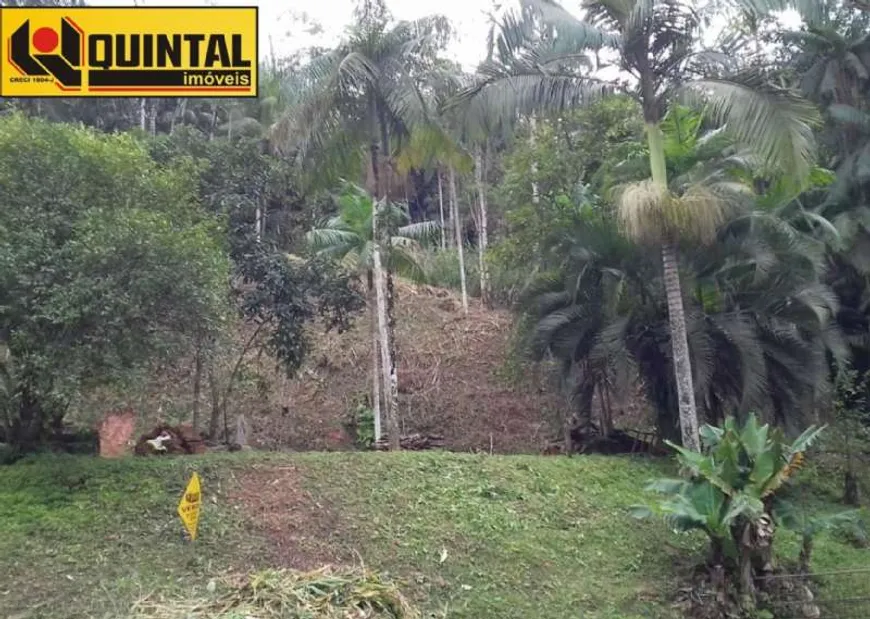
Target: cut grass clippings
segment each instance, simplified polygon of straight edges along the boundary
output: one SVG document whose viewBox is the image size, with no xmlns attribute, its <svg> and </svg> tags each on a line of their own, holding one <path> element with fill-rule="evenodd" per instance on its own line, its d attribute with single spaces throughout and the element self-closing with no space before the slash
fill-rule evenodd
<svg viewBox="0 0 870 619">
<path fill-rule="evenodd" d="M 268 570 L 255 574 L 241 586 L 230 586 L 230 590 L 210 600 L 192 600 L 188 597 L 167 601 L 144 600 L 137 602 L 131 614 L 131 619 L 234 619 L 245 618 L 270 619 L 418 619 L 421 615 L 403 596 L 395 585 L 382 579 L 378 574 L 359 568 L 334 569 L 328 566 L 317 570 L 305 572 L 289 570 Z"/>
</svg>

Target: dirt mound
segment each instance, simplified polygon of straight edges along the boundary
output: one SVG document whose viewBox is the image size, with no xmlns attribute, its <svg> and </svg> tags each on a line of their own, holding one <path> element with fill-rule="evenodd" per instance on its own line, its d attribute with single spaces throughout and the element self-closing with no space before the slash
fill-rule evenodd
<svg viewBox="0 0 870 619">
<path fill-rule="evenodd" d="M 539 452 L 551 437 L 549 419 L 565 401 L 545 386 L 543 376 L 527 376 L 523 386 L 515 386 L 499 375 L 509 357 L 512 317 L 505 311 L 484 309 L 473 299 L 467 317 L 454 293 L 428 286 L 417 286 L 397 282 L 397 315 L 396 328 L 402 434 L 432 434 L 442 436 L 446 448 L 454 450 L 479 450 L 499 452 Z M 353 438 L 346 429 L 355 410 L 368 404 L 371 381 L 371 342 L 369 317 L 359 318 L 355 329 L 345 334 L 314 334 L 315 344 L 309 363 L 284 387 L 280 409 L 257 417 L 253 425 L 253 441 L 263 447 L 302 449 L 345 449 L 353 446 Z"/>
</svg>

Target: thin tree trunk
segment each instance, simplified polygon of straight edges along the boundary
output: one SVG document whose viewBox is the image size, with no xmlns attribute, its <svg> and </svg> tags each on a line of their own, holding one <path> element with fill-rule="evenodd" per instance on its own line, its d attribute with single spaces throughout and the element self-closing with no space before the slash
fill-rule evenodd
<svg viewBox="0 0 870 619">
<path fill-rule="evenodd" d="M 810 572 L 811 561 L 813 549 L 813 536 L 803 535 L 801 549 L 799 555 L 799 573 L 804 574 L 809 574 Z"/>
<path fill-rule="evenodd" d="M 222 397 L 219 398 L 219 404 L 217 410 L 213 409 L 210 430 L 212 436 L 214 436 L 218 419 L 222 413 L 224 423 L 225 441 L 229 441 L 227 412 L 229 400 L 235 380 L 237 376 L 245 357 L 252 347 L 256 340 L 258 335 L 267 324 L 264 322 L 258 325 L 243 347 L 234 365 L 227 381 L 227 385 Z M 213 398 L 217 397 L 216 392 L 217 386 L 215 381 L 212 385 Z M 209 379 L 214 380 L 211 374 Z"/>
<path fill-rule="evenodd" d="M 187 99 L 181 98 L 177 104 L 172 116 L 169 135 L 173 134 L 179 117 L 183 117 L 186 107 Z"/>
<path fill-rule="evenodd" d="M 147 124 L 146 99 L 142 97 L 139 101 L 139 120 L 140 128 L 144 133 L 147 129 Z"/>
<path fill-rule="evenodd" d="M 149 124 L 149 131 L 152 136 L 156 136 L 156 128 L 157 106 L 157 100 L 152 100 L 150 105 Z"/>
<path fill-rule="evenodd" d="M 379 341 L 378 318 L 376 298 L 373 273 L 370 270 L 367 275 L 368 280 L 370 328 L 372 343 L 372 408 L 374 420 L 374 437 L 376 442 L 380 440 L 382 436 L 381 398 L 379 362 Z"/>
<path fill-rule="evenodd" d="M 662 257 L 664 273 L 664 280 L 668 305 L 669 323 L 673 353 L 679 406 L 679 413 L 682 441 L 684 448 L 700 451 L 699 427 L 693 387 L 693 381 L 682 296 L 678 268 L 677 250 L 674 244 L 667 243 L 662 248 Z"/>
<path fill-rule="evenodd" d="M 393 274 L 389 266 L 386 270 L 386 303 L 388 343 L 390 350 L 389 358 L 390 362 L 388 379 L 389 389 L 384 395 L 390 399 L 390 415 L 387 420 L 390 444 L 392 450 L 399 450 L 401 446 L 400 441 L 401 433 L 399 419 L 397 364 L 395 329 L 395 291 Z"/>
<path fill-rule="evenodd" d="M 218 109 L 215 104 L 212 109 L 212 115 L 210 123 L 209 134 L 209 141 L 213 141 L 216 126 L 218 113 Z"/>
<path fill-rule="evenodd" d="M 378 326 L 382 375 L 384 383 L 384 406 L 387 423 L 388 436 L 391 450 L 398 450 L 400 446 L 400 439 L 396 411 L 394 407 L 395 401 L 392 397 L 393 363 L 391 357 L 392 350 L 389 344 L 389 331 L 387 305 L 387 294 L 381 255 L 380 232 L 378 228 L 378 211 L 379 203 L 375 202 L 373 210 L 373 246 L 372 250 L 373 260 L 373 275 L 375 284 Z"/>
<path fill-rule="evenodd" d="M 194 431 L 198 431 L 199 426 L 201 391 L 202 373 L 202 342 L 198 340 L 195 349 L 195 359 L 193 392 L 192 421 Z"/>
<path fill-rule="evenodd" d="M 255 213 L 256 242 L 261 243 L 263 220 L 263 215 L 262 211 L 261 202 L 258 198 Z"/>
<path fill-rule="evenodd" d="M 599 393 L 601 398 L 602 412 L 602 435 L 607 439 L 613 431 L 613 413 L 611 403 L 609 386 L 599 383 Z"/>
<path fill-rule="evenodd" d="M 451 197 L 451 217 L 454 223 L 455 237 L 459 260 L 462 306 L 466 316 L 468 312 L 468 302 L 465 267 L 464 260 L 464 247 L 462 239 L 462 234 L 459 215 L 457 192 L 455 178 L 455 169 L 451 166 L 449 172 L 449 181 Z"/>
<path fill-rule="evenodd" d="M 475 171 L 479 199 L 478 228 L 478 249 L 481 298 L 484 305 L 489 307 L 491 303 L 489 276 L 485 255 L 488 245 L 488 221 L 485 182 L 487 158 L 487 145 L 477 152 Z"/>
<path fill-rule="evenodd" d="M 220 401 L 219 390 L 213 368 L 210 367 L 208 372 L 209 384 L 211 395 L 211 401 L 212 407 L 209 425 L 209 430 L 208 434 L 210 439 L 216 440 L 218 435 L 218 426 L 220 419 L 221 406 Z"/>
<path fill-rule="evenodd" d="M 533 158 L 531 162 L 532 188 L 532 200 L 533 204 L 539 204 L 539 190 L 537 180 L 538 170 L 537 161 Z M 530 144 L 533 150 L 534 149 L 535 143 L 536 123 L 536 119 L 533 114 L 530 118 Z"/>
<path fill-rule="evenodd" d="M 446 231 L 445 227 L 444 204 L 443 199 L 442 176 L 440 168 L 437 170 L 438 184 L 438 193 L 440 217 L 440 245 L 442 250 L 446 250 Z"/>
<path fill-rule="evenodd" d="M 370 313 L 371 317 L 372 353 L 372 386 L 373 388 L 372 397 L 374 424 L 374 437 L 376 442 L 380 440 L 382 436 L 382 422 L 380 376 L 379 365 L 379 338 L 376 306 L 373 306 Z"/>
<path fill-rule="evenodd" d="M 565 398 L 565 407 L 562 417 L 563 447 L 563 451 L 566 456 L 571 457 L 574 449 L 572 431 L 572 421 L 574 416 L 574 412 L 576 392 L 573 391 L 568 381 L 567 376 L 572 364 L 569 362 L 563 366 L 563 370 L 560 376 L 560 384 L 561 390 Z"/>
<path fill-rule="evenodd" d="M 399 415 L 396 341 L 395 334 L 395 292 L 392 262 L 388 253 L 385 267 L 386 281 L 386 302 L 387 336 L 386 344 L 389 348 L 389 371 L 387 375 L 388 387 L 384 394 L 385 399 L 389 399 L 389 404 L 387 421 L 390 449 L 395 451 L 401 449 L 401 433 Z M 394 170 L 391 157 L 391 149 L 389 137 L 389 129 L 383 110 L 378 106 L 378 121 L 380 132 L 382 158 L 385 163 L 386 176 L 383 203 L 386 207 L 390 196 Z M 391 239 L 393 234 L 392 222 L 387 220 L 383 235 L 383 240 L 388 252 L 392 251 Z"/>
<path fill-rule="evenodd" d="M 380 250 L 378 242 L 377 201 L 381 192 L 378 147 L 377 141 L 373 141 L 370 146 L 370 155 L 374 186 L 374 194 L 372 218 L 373 267 L 368 276 L 370 289 L 374 298 L 372 306 L 373 368 L 373 390 L 376 440 L 382 435 L 381 386 L 380 380 L 383 379 L 386 393 L 386 379 L 385 370 L 389 365 L 389 360 L 385 355 L 389 355 L 389 349 L 383 347 L 383 340 L 386 336 L 386 330 L 381 327 L 386 323 L 385 314 L 381 309 L 384 304 L 383 299 L 382 275 L 380 261 Z M 383 414 L 389 415 L 389 403 L 384 399 Z M 381 366 L 379 371 L 378 366 L 379 361 Z"/>
</svg>

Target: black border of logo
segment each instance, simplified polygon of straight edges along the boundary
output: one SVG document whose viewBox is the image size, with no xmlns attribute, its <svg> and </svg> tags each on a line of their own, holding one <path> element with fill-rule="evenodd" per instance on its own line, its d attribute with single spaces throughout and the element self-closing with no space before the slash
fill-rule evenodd
<svg viewBox="0 0 870 619">
<path fill-rule="evenodd" d="M 247 94 L 229 94 L 223 95 L 219 93 L 197 94 L 190 94 L 180 91 L 175 94 L 148 95 L 119 93 L 107 94 L 99 94 L 88 92 L 83 88 L 78 92 L 73 91 L 67 92 L 62 91 L 57 95 L 40 95 L 30 94 L 2 95 L 3 98 L 13 99 L 60 98 L 75 98 L 79 99 L 98 98 L 204 98 L 227 99 L 249 99 L 260 98 L 260 68 L 259 43 L 260 35 L 259 6 L 206 6 L 174 5 L 170 6 L 128 7 L 113 5 L 115 6 L 51 7 L 0 7 L 0 13 L 7 11 L 11 12 L 18 11 L 47 10 L 54 11 L 122 9 L 134 10 L 204 10 L 223 10 L 228 9 L 237 10 L 241 9 L 254 11 L 255 21 L 255 61 L 257 65 L 256 74 L 256 87 L 253 93 Z M 6 43 L 5 34 L 0 20 L 0 41 L 5 47 Z M 3 67 L 0 63 L 0 84 L 4 83 Z"/>
</svg>

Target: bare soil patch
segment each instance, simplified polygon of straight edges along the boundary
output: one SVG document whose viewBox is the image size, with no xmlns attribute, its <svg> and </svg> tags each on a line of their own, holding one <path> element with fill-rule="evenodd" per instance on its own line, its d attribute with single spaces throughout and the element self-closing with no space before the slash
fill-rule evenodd
<svg viewBox="0 0 870 619">
<path fill-rule="evenodd" d="M 457 451 L 490 451 L 501 453 L 539 452 L 547 443 L 551 429 L 548 421 L 565 401 L 544 384 L 545 377 L 527 376 L 523 385 L 514 385 L 499 374 L 509 356 L 512 316 L 506 311 L 485 309 L 473 298 L 467 317 L 454 293 L 428 286 L 414 286 L 404 282 L 397 284 L 397 350 L 399 374 L 400 411 L 403 434 L 419 433 L 443 435 L 446 448 Z M 325 450 L 350 448 L 353 441 L 343 429 L 349 414 L 369 396 L 371 381 L 371 341 L 368 315 L 359 318 L 353 331 L 343 334 L 315 334 L 315 352 L 304 369 L 281 390 L 284 400 L 273 413 L 256 417 L 254 438 L 262 446 Z"/>
<path fill-rule="evenodd" d="M 255 533 L 268 541 L 266 563 L 270 565 L 302 570 L 316 569 L 328 564 L 349 564 L 354 563 L 352 553 L 343 549 L 339 515 L 321 498 L 304 489 L 297 467 L 290 464 L 276 465 L 257 465 L 236 474 L 228 495 L 230 503 L 244 510 L 246 520 Z"/>
<path fill-rule="evenodd" d="M 553 368 L 514 361 L 512 350 L 513 317 L 508 310 L 484 308 L 477 299 L 471 299 L 467 316 L 457 295 L 448 290 L 396 281 L 396 325 L 401 434 L 440 435 L 446 450 L 503 453 L 541 453 L 562 434 L 557 420 L 567 404 L 559 389 Z M 232 433 L 237 415 L 244 414 L 249 422 L 251 446 L 269 450 L 332 451 L 356 449 L 349 423 L 361 405 L 368 406 L 371 389 L 371 336 L 369 316 L 360 315 L 349 332 L 324 334 L 317 324 L 309 328 L 313 346 L 304 366 L 291 378 L 286 377 L 268 355 L 250 352 L 242 365 L 229 402 L 226 425 Z M 141 386 L 120 391 L 101 390 L 87 395 L 73 417 L 81 424 L 95 423 L 108 411 L 121 407 L 135 410 L 139 434 L 163 423 L 176 424 L 193 419 L 194 360 L 179 358 L 170 366 L 152 368 Z M 638 392 L 613 398 L 614 421 L 618 427 L 644 427 L 648 418 Z M 222 381 L 229 376 L 242 342 L 247 341 L 249 328 L 239 325 L 237 345 L 223 350 L 217 368 Z M 206 429 L 212 406 L 208 381 L 203 380 L 199 411 L 200 429 Z M 225 424 L 222 418 L 217 429 L 222 432 Z"/>
</svg>

